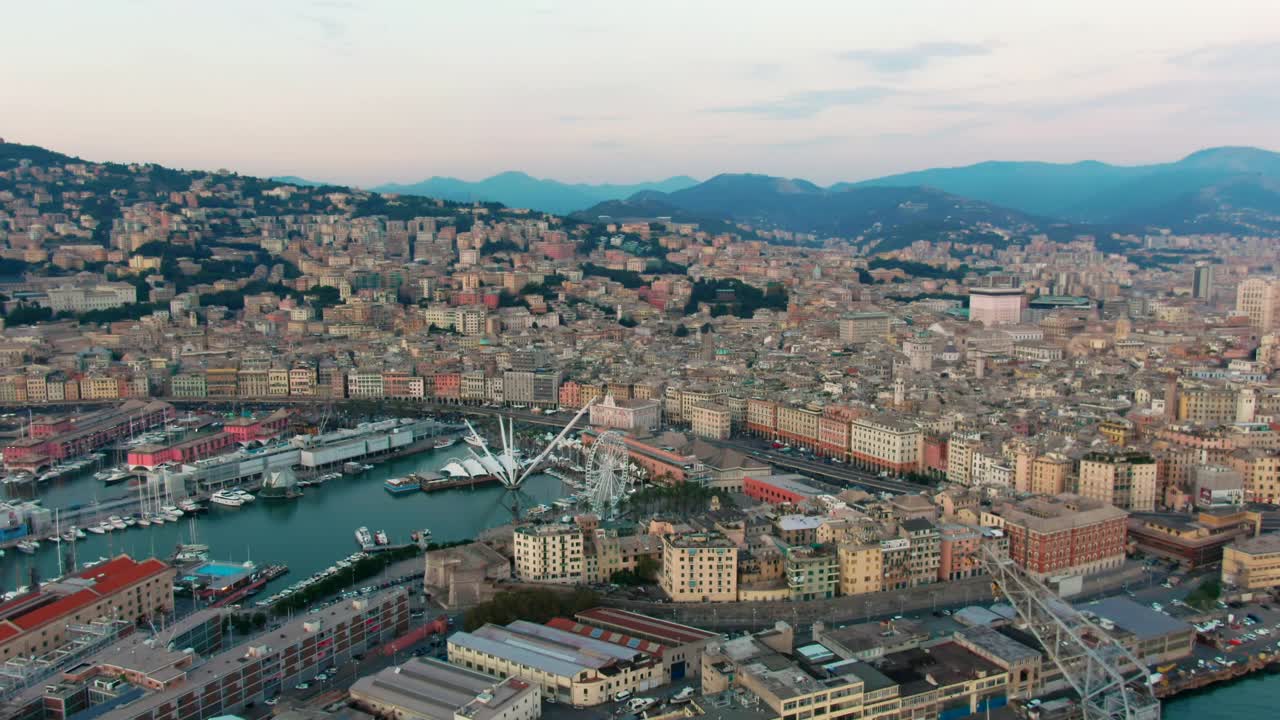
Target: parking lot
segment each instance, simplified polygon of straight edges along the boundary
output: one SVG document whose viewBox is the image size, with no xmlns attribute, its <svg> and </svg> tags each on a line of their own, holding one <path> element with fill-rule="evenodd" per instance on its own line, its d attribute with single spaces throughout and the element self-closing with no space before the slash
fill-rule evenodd
<svg viewBox="0 0 1280 720">
<path fill-rule="evenodd" d="M 623 700 L 611 702 L 588 708 L 577 708 L 563 703 L 543 701 L 542 717 L 554 720 L 613 720 L 635 716 L 641 711 L 651 716 L 685 704 L 671 702 L 674 697 L 683 693 L 694 703 L 701 707 L 704 703 L 700 693 L 700 683 L 695 679 L 687 679 L 682 681 L 645 691 L 632 694 Z M 652 703 L 644 703 L 645 707 L 640 711 L 641 703 L 631 704 L 639 700 L 652 700 Z"/>
</svg>

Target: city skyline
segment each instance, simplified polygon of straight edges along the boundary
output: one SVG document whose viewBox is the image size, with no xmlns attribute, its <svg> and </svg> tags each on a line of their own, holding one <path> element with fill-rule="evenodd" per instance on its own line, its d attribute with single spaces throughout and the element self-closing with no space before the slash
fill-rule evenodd
<svg viewBox="0 0 1280 720">
<path fill-rule="evenodd" d="M 102 8 L 51 3 L 14 8 L 12 16 L 24 27 L 60 27 L 58 52 L 49 53 L 47 33 L 21 33 L 4 51 L 9 65 L 26 69 L 6 83 L 12 105 L 0 132 L 6 140 L 55 147 L 96 160 L 138 161 L 367 185 L 440 175 L 476 179 L 511 169 L 570 182 L 633 182 L 686 174 L 703 179 L 722 172 L 758 172 L 832 182 L 996 159 L 1131 164 L 1170 161 L 1203 147 L 1222 145 L 1280 146 L 1273 102 L 1256 91 L 1276 82 L 1280 46 L 1260 32 L 1280 11 L 1262 3 L 1241 1 L 1212 7 L 1142 3 L 1117 7 L 1026 8 L 1008 3 L 989 4 L 978 12 L 930 2 L 897 9 L 812 3 L 773 12 L 714 4 L 648 7 L 644 16 L 625 6 L 517 5 L 443 9 L 395 3 L 366 6 L 337 2 L 221 5 L 179 9 L 145 2 Z"/>
</svg>

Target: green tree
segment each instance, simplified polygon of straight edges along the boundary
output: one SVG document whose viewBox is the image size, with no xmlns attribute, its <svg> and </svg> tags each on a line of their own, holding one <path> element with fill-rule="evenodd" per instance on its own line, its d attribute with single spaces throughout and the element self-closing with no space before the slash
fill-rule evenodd
<svg viewBox="0 0 1280 720">
<path fill-rule="evenodd" d="M 638 576 L 646 582 L 655 582 L 661 568 L 660 563 L 653 557 L 649 555 L 643 555 L 638 558 L 635 571 Z"/>
<path fill-rule="evenodd" d="M 677 325 L 673 333 L 675 337 L 686 337 L 690 334 L 687 326 L 681 324 Z"/>
</svg>

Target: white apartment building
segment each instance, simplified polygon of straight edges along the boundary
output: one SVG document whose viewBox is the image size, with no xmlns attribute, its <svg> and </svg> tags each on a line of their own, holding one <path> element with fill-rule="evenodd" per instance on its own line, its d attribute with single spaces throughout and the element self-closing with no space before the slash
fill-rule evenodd
<svg viewBox="0 0 1280 720">
<path fill-rule="evenodd" d="M 895 473 L 912 472 L 919 468 L 923 432 L 915 425 L 884 418 L 858 418 L 851 423 L 849 452 L 853 462 L 880 468 Z"/>
<path fill-rule="evenodd" d="M 102 283 L 91 287 L 64 287 L 48 290 L 41 304 L 56 313 L 61 312 L 79 313 L 116 308 L 124 305 L 136 303 L 136 287 L 126 283 Z"/>
<path fill-rule="evenodd" d="M 1249 318 L 1250 325 L 1265 333 L 1275 329 L 1280 315 L 1280 281 L 1273 277 L 1253 278 L 1242 281 L 1237 288 L 1236 310 Z"/>
</svg>

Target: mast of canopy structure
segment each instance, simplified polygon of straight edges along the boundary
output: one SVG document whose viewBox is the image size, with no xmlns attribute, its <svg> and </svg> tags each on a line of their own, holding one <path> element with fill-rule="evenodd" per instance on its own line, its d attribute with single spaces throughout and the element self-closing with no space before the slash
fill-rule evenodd
<svg viewBox="0 0 1280 720">
<path fill-rule="evenodd" d="M 520 520 L 519 491 L 523 483 L 552 450 L 557 447 L 594 403 L 594 398 L 581 408 L 560 431 L 527 466 L 522 468 L 515 460 L 515 451 L 514 419 L 504 420 L 503 415 L 498 415 L 499 433 L 503 448 L 499 458 L 494 457 L 487 442 L 479 434 L 468 420 L 464 419 L 473 442 L 469 443 L 468 452 L 479 464 L 486 465 L 473 447 L 479 447 L 491 463 L 490 467 L 496 467 L 495 475 L 512 499 L 510 509 L 515 520 Z"/>
</svg>

